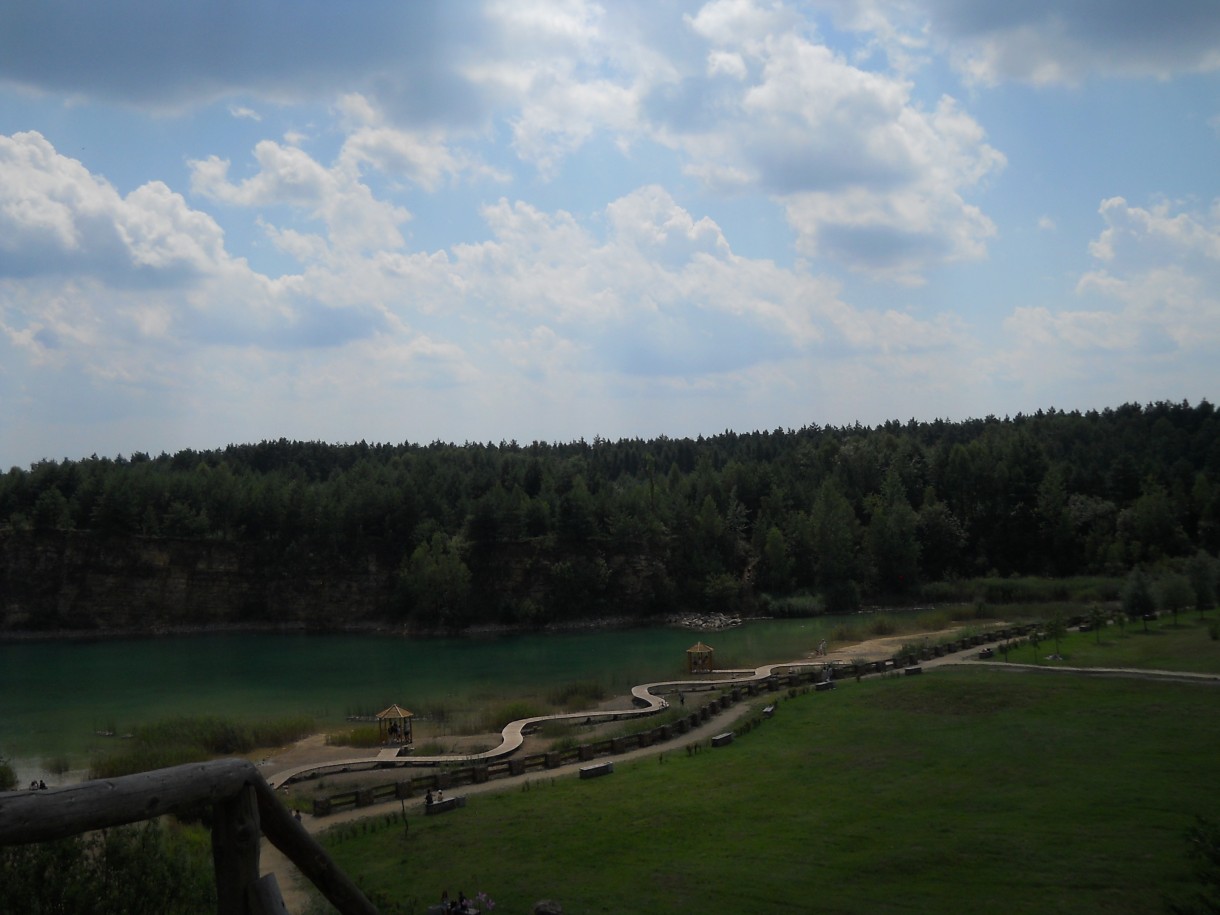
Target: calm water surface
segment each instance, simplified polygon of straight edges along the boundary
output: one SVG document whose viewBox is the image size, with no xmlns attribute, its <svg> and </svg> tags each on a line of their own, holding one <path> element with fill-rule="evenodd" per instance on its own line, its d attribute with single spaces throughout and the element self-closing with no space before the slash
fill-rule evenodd
<svg viewBox="0 0 1220 915">
<path fill-rule="evenodd" d="M 90 749 L 107 743 L 96 731 L 129 732 L 134 726 L 176 716 L 210 714 L 249 719 L 309 715 L 323 728 L 339 726 L 349 714 L 371 714 L 395 702 L 422 714 L 441 705 L 451 711 L 545 693 L 566 683 L 596 681 L 612 694 L 624 694 L 637 683 L 681 675 L 687 648 L 701 639 L 715 648 L 718 667 L 749 666 L 804 657 L 841 621 L 826 616 L 815 620 L 754 621 L 732 630 L 703 634 L 669 627 L 455 639 L 405 639 L 367 635 L 233 634 L 114 640 L 0 643 L 0 754 L 17 761 L 20 776 L 45 757 L 67 754 L 74 767 L 85 766 Z"/>
</svg>

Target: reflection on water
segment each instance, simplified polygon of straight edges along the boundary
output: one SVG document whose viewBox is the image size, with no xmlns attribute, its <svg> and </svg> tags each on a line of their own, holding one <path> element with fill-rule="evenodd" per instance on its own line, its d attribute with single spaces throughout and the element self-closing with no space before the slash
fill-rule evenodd
<svg viewBox="0 0 1220 915">
<path fill-rule="evenodd" d="M 406 639 L 368 635 L 228 634 L 139 639 L 0 643 L 0 753 L 19 763 L 19 774 L 28 773 L 45 758 L 66 756 L 74 767 L 83 765 L 91 749 L 115 738 L 96 737 L 98 732 L 124 733 L 141 724 L 176 716 L 214 714 L 237 718 L 315 717 L 320 728 L 340 726 L 347 715 L 373 713 L 396 701 L 422 715 L 439 708 L 454 711 L 547 692 L 567 683 L 594 681 L 611 694 L 625 694 L 633 684 L 676 676 L 683 671 L 686 648 L 701 639 L 715 647 L 717 666 L 748 666 L 806 656 L 842 619 L 829 617 L 812 620 L 755 621 L 731 630 L 703 634 L 670 627 L 468 638 Z"/>
</svg>

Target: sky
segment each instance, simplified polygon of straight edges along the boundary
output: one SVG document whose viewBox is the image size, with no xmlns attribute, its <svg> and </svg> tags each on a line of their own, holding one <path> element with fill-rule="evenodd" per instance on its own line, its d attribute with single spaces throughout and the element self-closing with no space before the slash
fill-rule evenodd
<svg viewBox="0 0 1220 915">
<path fill-rule="evenodd" d="M 1220 5 L 1213 0 L 1024 0 L 815 0 L 399 1 L 42 0 L 0 5 L 0 469 L 51 460 L 202 449 L 280 438 L 334 442 L 560 442 L 972 417 L 1215 398 L 1220 368 Z"/>
</svg>

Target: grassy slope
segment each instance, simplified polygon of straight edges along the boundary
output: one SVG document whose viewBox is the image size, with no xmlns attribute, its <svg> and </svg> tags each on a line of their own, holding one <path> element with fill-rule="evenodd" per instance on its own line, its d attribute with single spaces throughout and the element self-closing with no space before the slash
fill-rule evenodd
<svg viewBox="0 0 1220 915">
<path fill-rule="evenodd" d="M 1059 642 L 1063 662 L 1048 662 L 1045 657 L 1055 650 L 1054 639 L 1044 639 L 1036 649 L 1026 644 L 1010 654 L 1010 661 L 1022 663 L 1036 663 L 1047 666 L 1123 667 L 1176 670 L 1200 673 L 1220 673 L 1220 643 L 1211 639 L 1207 628 L 1216 620 L 1214 611 L 1201 620 L 1194 612 L 1181 614 L 1177 625 L 1168 617 L 1149 623 L 1146 632 L 1142 622 L 1127 622 L 1125 627 L 1110 625 L 1098 632 L 1071 632 Z"/>
<path fill-rule="evenodd" d="M 1198 814 L 1220 819 L 1220 799 L 1215 791 L 1215 760 L 1220 758 L 1220 696 L 1215 687 L 946 669 L 920 677 L 845 684 L 832 694 L 808 694 L 781 703 L 777 716 L 726 748 L 618 764 L 614 776 L 593 781 L 534 779 L 531 788 L 475 797 L 465 811 L 432 819 L 412 815 L 405 845 L 401 824 L 359 828 L 334 847 L 341 866 L 392 900 L 433 902 L 442 890 L 487 891 L 504 911 L 525 911 L 538 898 L 557 898 L 567 912 L 796 911 L 1148 912 L 1162 910 L 1165 895 L 1181 896 L 1192 881 L 1183 835 Z M 1201 630 L 1194 637 L 1220 652 Z"/>
</svg>

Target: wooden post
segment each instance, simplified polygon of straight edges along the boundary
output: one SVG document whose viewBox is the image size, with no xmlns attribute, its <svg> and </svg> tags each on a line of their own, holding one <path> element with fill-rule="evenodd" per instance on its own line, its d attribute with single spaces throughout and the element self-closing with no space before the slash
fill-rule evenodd
<svg viewBox="0 0 1220 915">
<path fill-rule="evenodd" d="M 271 843 L 288 857 L 342 915 L 378 915 L 378 911 L 344 872 L 338 868 L 328 854 L 308 832 L 285 808 L 267 783 L 261 779 L 255 784 L 263 832 Z"/>
<path fill-rule="evenodd" d="M 144 821 L 202 803 L 211 803 L 215 815 L 213 849 L 220 912 L 224 915 L 266 915 L 270 888 L 258 880 L 258 844 L 260 830 L 322 893 L 341 915 L 377 915 L 377 910 L 297 820 L 286 809 L 253 764 L 245 760 L 231 759 L 185 765 L 133 775 L 32 792 L 0 792 L 0 847 L 56 840 L 93 830 Z"/>
<path fill-rule="evenodd" d="M 221 915 L 241 915 L 248 912 L 247 894 L 259 877 L 259 850 L 261 834 L 259 823 L 259 812 L 253 786 L 246 786 L 233 796 L 216 802 L 213 807 L 212 847 L 216 881 L 218 910 Z"/>
</svg>

